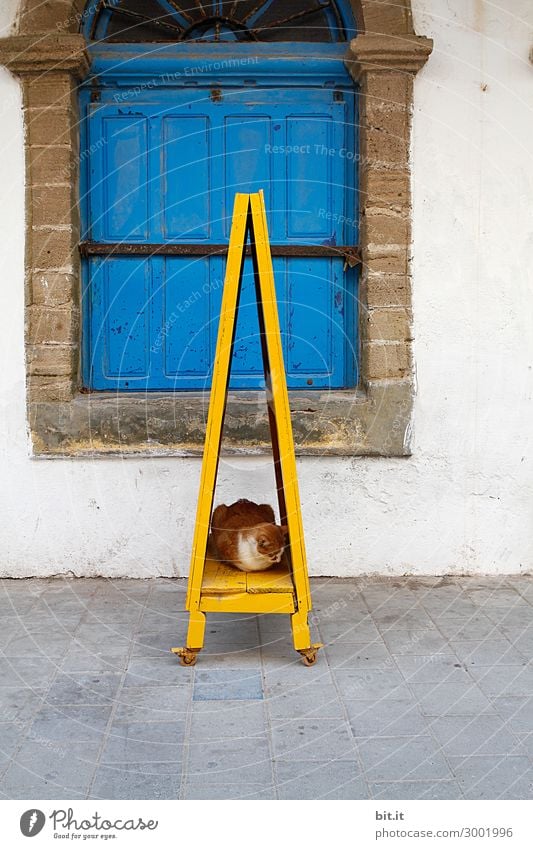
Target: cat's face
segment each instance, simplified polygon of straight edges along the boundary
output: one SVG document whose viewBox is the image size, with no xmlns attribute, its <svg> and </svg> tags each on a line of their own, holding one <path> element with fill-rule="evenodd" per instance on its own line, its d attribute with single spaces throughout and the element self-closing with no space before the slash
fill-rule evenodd
<svg viewBox="0 0 533 849">
<path fill-rule="evenodd" d="M 253 529 L 257 548 L 257 553 L 268 561 L 269 565 L 273 565 L 280 562 L 284 551 L 287 528 L 272 524 L 265 523 Z"/>
</svg>

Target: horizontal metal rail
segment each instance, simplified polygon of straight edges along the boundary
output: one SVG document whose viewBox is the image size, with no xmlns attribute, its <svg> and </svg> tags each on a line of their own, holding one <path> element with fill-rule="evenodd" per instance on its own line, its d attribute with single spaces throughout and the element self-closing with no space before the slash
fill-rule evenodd
<svg viewBox="0 0 533 849">
<path fill-rule="evenodd" d="M 99 256 L 145 256 L 150 257 L 155 255 L 187 257 L 225 256 L 228 250 L 228 244 L 214 244 L 192 243 L 183 244 L 167 243 L 163 244 L 149 243 L 109 243 L 85 241 L 80 244 L 79 249 L 82 257 Z M 338 257 L 343 258 L 346 264 L 353 267 L 361 262 L 360 250 L 358 246 L 334 245 L 271 245 L 271 254 L 275 257 L 298 257 L 302 258 L 321 257 Z M 246 253 L 250 256 L 250 246 L 247 246 Z"/>
</svg>

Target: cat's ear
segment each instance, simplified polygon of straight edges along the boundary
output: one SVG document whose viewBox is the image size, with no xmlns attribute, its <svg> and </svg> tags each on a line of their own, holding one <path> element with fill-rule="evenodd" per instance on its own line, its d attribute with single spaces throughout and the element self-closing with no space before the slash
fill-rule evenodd
<svg viewBox="0 0 533 849">
<path fill-rule="evenodd" d="M 289 529 L 287 525 L 282 525 L 281 528 L 282 531 L 286 540 L 288 541 L 289 539 Z"/>
</svg>

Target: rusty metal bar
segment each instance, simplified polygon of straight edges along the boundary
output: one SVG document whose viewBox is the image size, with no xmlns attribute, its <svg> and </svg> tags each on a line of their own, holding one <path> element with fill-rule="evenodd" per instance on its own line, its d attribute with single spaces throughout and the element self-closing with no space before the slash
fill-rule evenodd
<svg viewBox="0 0 533 849">
<path fill-rule="evenodd" d="M 170 6 L 180 15 L 188 21 L 192 23 L 194 21 L 188 13 L 188 10 L 182 8 L 183 4 L 178 4 L 177 0 L 167 0 Z"/>
<path fill-rule="evenodd" d="M 132 19 L 138 22 L 138 23 L 173 32 L 179 34 L 183 33 L 183 27 L 171 23 L 157 18 L 151 18 L 146 16 L 141 13 L 133 11 L 127 8 L 110 4 L 107 0 L 102 5 L 103 10 L 111 11 Z"/>
<path fill-rule="evenodd" d="M 250 32 L 257 32 L 263 29 L 269 29 L 298 20 L 309 15 L 322 11 L 331 6 L 331 2 L 324 5 L 318 5 L 313 7 L 296 13 L 285 18 L 270 22 L 262 27 L 251 29 Z"/>
<path fill-rule="evenodd" d="M 208 244 L 198 243 L 176 244 L 169 243 L 163 244 L 133 243 L 102 243 L 86 241 L 81 243 L 79 247 L 80 253 L 83 257 L 98 256 L 152 256 L 156 255 L 177 256 L 196 256 L 201 257 L 218 255 L 223 256 L 227 254 L 228 244 Z M 342 257 L 352 267 L 361 262 L 360 250 L 358 246 L 300 245 L 287 244 L 289 245 L 271 245 L 271 252 L 273 257 L 299 257 L 303 258 L 320 257 Z M 247 254 L 250 255 L 250 246 L 247 246 Z"/>
</svg>

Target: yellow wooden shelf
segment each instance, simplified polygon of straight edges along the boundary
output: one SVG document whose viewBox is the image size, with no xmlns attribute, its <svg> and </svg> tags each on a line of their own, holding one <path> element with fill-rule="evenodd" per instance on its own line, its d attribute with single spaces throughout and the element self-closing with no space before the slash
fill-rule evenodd
<svg viewBox="0 0 533 849">
<path fill-rule="evenodd" d="M 263 193 L 236 194 L 214 365 L 198 503 L 186 605 L 190 613 L 186 647 L 172 649 L 184 665 L 194 665 L 204 643 L 206 612 L 254 613 L 285 613 L 290 614 L 294 646 L 307 666 L 313 664 L 320 644 L 312 644 L 308 622 L 311 600 L 306 560 L 289 401 L 286 382 L 273 272 Z M 288 543 L 283 563 L 278 567 L 259 572 L 246 573 L 218 561 L 208 546 L 209 534 L 220 452 L 246 248 L 248 241 L 251 247 L 266 391 L 280 519 L 280 524 L 288 526 Z"/>
<path fill-rule="evenodd" d="M 278 593 L 287 593 L 294 594 L 294 586 L 287 564 L 267 570 L 250 573 L 246 573 L 234 567 L 222 563 L 212 556 L 208 556 L 205 561 L 202 584 L 201 594 L 215 594 L 219 595 L 248 593 L 253 594 Z"/>
</svg>

